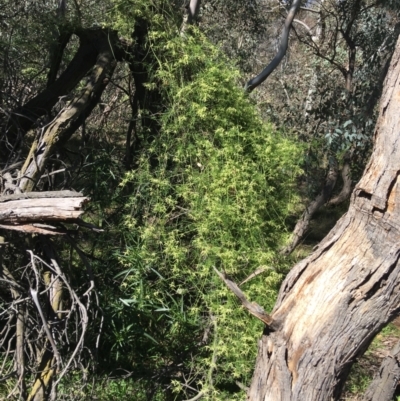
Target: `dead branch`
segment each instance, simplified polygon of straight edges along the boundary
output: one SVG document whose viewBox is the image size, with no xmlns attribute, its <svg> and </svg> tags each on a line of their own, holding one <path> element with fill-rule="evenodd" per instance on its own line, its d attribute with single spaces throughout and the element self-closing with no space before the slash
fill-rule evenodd
<svg viewBox="0 0 400 401">
<path fill-rule="evenodd" d="M 261 306 L 254 302 L 249 302 L 244 294 L 237 285 L 237 284 L 228 278 L 225 273 L 220 273 L 214 266 L 214 269 L 218 275 L 232 292 L 233 292 L 240 301 L 245 309 L 251 314 L 260 320 L 264 323 L 271 328 L 275 324 L 271 316 L 265 312 Z"/>
<path fill-rule="evenodd" d="M 252 279 L 253 278 L 263 273 L 268 270 L 271 270 L 271 267 L 261 267 L 257 269 L 244 280 L 239 284 L 241 286 Z"/>
<path fill-rule="evenodd" d="M 62 191 L 58 192 L 53 192 L 27 193 L 4 196 L 0 196 L 0 224 L 1 228 L 7 228 L 27 232 L 33 232 L 49 234 L 57 234 L 53 226 L 41 226 L 40 223 L 47 222 L 76 222 L 84 212 L 83 205 L 87 202 L 89 198 L 83 196 L 82 194 L 70 191 Z M 35 223 L 40 225 L 34 226 Z"/>
</svg>

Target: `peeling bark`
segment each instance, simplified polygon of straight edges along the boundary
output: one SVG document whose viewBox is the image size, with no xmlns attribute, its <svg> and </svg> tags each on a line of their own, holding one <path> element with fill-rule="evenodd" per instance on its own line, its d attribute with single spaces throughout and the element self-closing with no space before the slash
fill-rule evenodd
<svg viewBox="0 0 400 401">
<path fill-rule="evenodd" d="M 252 401 L 315 401 L 338 400 L 350 368 L 356 358 L 364 352 L 374 337 L 384 325 L 398 314 L 400 302 L 400 177 L 400 112 L 400 42 L 399 38 L 385 82 L 380 108 L 380 115 L 375 132 L 375 144 L 372 156 L 362 178 L 353 192 L 348 213 L 342 217 L 334 228 L 311 255 L 292 269 L 282 285 L 272 318 L 279 326 L 276 331 L 264 334 L 260 341 L 257 361 L 248 399 Z"/>
</svg>

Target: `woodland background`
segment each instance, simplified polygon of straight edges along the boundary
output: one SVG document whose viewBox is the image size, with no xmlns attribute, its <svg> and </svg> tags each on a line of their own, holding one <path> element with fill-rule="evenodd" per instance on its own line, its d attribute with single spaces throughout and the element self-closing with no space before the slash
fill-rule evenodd
<svg viewBox="0 0 400 401">
<path fill-rule="evenodd" d="M 292 266 L 309 253 L 346 211 L 352 189 L 361 176 L 370 155 L 382 87 L 399 33 L 399 1 L 325 0 L 303 2 L 293 22 L 286 55 L 270 77 L 250 93 L 244 90 L 247 81 L 259 73 L 279 51 L 283 25 L 291 4 L 274 0 L 204 0 L 192 19 L 188 2 L 159 0 L 53 1 L 4 0 L 0 5 L 0 361 L 0 398 L 28 400 L 162 400 L 244 400 L 253 374 L 258 342 L 265 325 L 247 312 L 214 270 L 226 272 L 249 298 L 271 312 L 282 281 Z M 373 360 L 387 342 L 392 345 L 399 333 L 392 324 L 379 335 L 364 358 L 355 365 L 341 399 L 359 399 L 376 369 Z"/>
</svg>

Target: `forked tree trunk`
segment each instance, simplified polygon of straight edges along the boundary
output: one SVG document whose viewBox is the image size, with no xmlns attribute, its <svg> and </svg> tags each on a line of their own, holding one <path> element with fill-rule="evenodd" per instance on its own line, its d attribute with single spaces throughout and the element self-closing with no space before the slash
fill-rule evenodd
<svg viewBox="0 0 400 401">
<path fill-rule="evenodd" d="M 400 43 L 399 39 L 385 82 L 375 134 L 375 144 L 373 154 L 361 180 L 352 194 L 349 211 L 321 243 L 316 251 L 293 268 L 283 283 L 276 305 L 272 313 L 275 331 L 266 330 L 260 341 L 257 361 L 248 399 L 252 401 L 317 401 L 338 400 L 350 368 L 355 358 L 363 353 L 379 330 L 399 312 L 400 304 L 400 119 Z"/>
</svg>

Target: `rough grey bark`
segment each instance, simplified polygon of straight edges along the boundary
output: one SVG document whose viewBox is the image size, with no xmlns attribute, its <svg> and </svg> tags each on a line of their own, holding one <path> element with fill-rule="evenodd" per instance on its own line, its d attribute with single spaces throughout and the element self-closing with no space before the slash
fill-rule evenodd
<svg viewBox="0 0 400 401">
<path fill-rule="evenodd" d="M 334 228 L 311 255 L 292 269 L 282 285 L 278 299 L 271 316 L 277 329 L 266 331 L 260 340 L 257 361 L 248 397 L 252 401 L 315 401 L 338 400 L 350 368 L 356 357 L 364 352 L 376 334 L 399 312 L 400 296 L 400 129 L 400 42 L 399 38 L 385 82 L 380 108 L 380 113 L 375 132 L 375 144 L 373 153 L 362 178 L 353 192 L 348 213 L 342 217 Z"/>
<path fill-rule="evenodd" d="M 364 401 L 390 401 L 392 400 L 400 378 L 400 342 L 398 342 L 387 357 L 383 360 L 379 370 L 375 375 L 364 396 Z"/>
</svg>

